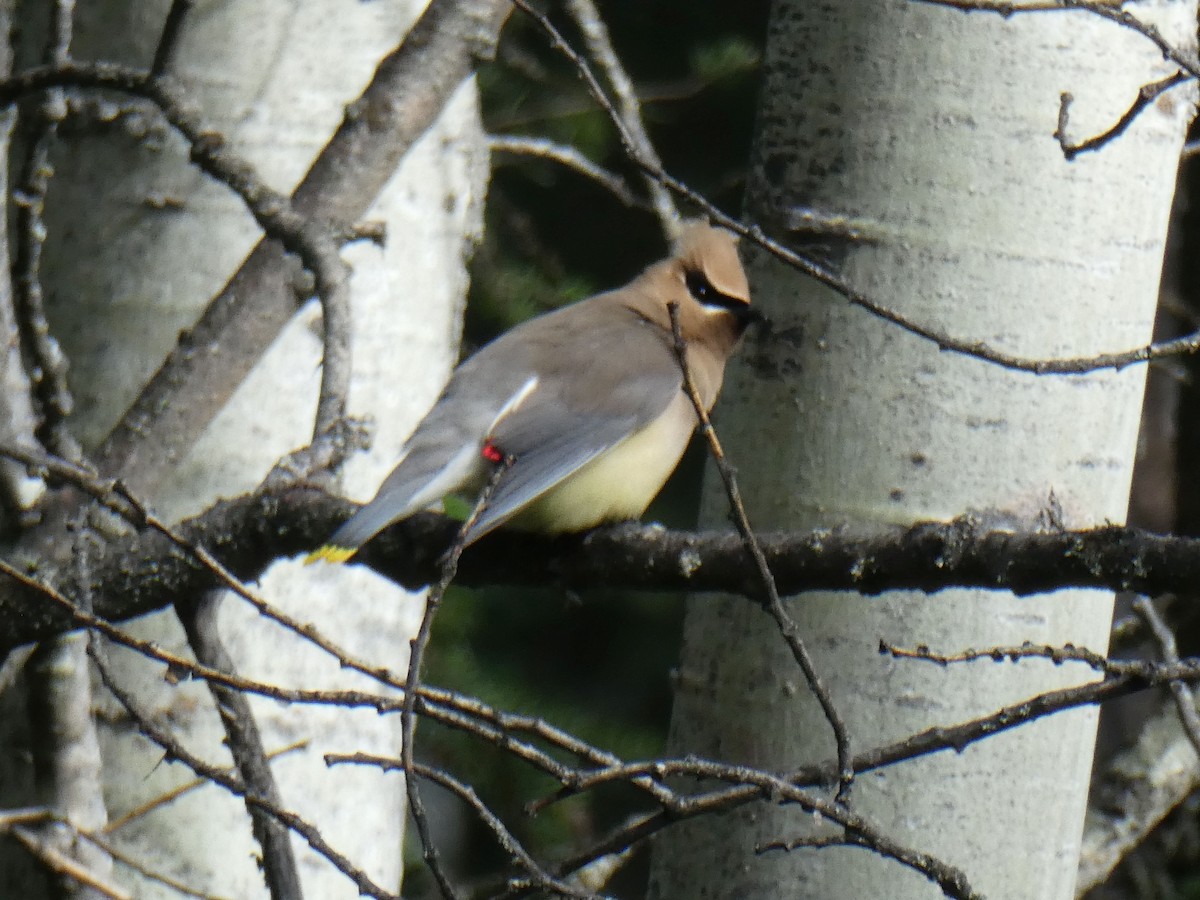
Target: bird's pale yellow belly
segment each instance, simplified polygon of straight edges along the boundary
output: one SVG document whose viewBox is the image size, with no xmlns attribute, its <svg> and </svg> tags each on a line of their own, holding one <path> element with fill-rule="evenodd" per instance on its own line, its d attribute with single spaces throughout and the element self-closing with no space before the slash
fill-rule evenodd
<svg viewBox="0 0 1200 900">
<path fill-rule="evenodd" d="M 665 413 L 648 426 L 584 466 L 573 475 L 532 503 L 510 521 L 510 527 L 528 531 L 563 532 L 581 531 L 605 522 L 620 521 L 639 517 L 660 490 L 679 462 L 695 425 L 695 414 L 689 399 L 681 392 Z"/>
</svg>

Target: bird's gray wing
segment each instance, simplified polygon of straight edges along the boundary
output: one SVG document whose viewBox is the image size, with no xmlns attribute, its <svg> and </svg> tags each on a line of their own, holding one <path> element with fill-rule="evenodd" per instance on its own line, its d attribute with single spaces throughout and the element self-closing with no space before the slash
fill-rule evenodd
<svg viewBox="0 0 1200 900">
<path fill-rule="evenodd" d="M 479 371 L 479 363 L 456 372 L 437 402 L 406 442 L 402 458 L 382 484 L 374 497 L 334 533 L 329 542 L 334 547 L 357 548 L 390 524 L 438 502 L 445 496 L 459 490 L 476 491 L 487 477 L 488 465 L 480 454 L 480 443 L 489 426 L 510 400 L 520 394 L 534 376 L 516 364 L 505 370 Z"/>
<path fill-rule="evenodd" d="M 505 522 L 579 469 L 662 415 L 680 392 L 683 378 L 666 335 L 652 323 L 609 317 L 607 321 L 576 331 L 567 339 L 556 337 L 561 346 L 545 357 L 565 371 L 546 370 L 539 373 L 539 385 L 522 405 L 495 423 L 489 442 L 513 461 L 496 486 L 485 509 L 466 536 L 472 542 Z"/>
</svg>

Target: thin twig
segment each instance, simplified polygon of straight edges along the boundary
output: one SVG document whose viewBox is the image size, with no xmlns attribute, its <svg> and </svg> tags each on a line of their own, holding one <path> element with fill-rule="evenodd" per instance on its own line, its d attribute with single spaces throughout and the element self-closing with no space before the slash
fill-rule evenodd
<svg viewBox="0 0 1200 900">
<path fill-rule="evenodd" d="M 65 114 L 65 102 L 60 92 L 55 92 L 39 108 L 39 120 L 34 129 L 19 180 L 20 188 L 14 193 L 16 253 L 13 263 L 14 298 L 21 342 L 34 373 L 31 379 L 41 419 L 37 434 L 42 443 L 60 456 L 77 457 L 80 449 L 65 427 L 65 420 L 72 413 L 74 402 L 67 381 L 67 362 L 60 345 L 52 336 L 46 315 L 40 269 L 46 230 L 43 215 L 46 194 L 53 171 L 50 160 L 50 149 L 57 131 L 57 123 Z"/>
<path fill-rule="evenodd" d="M 589 786 L 624 780 L 631 776 L 653 770 L 658 775 L 707 779 L 734 783 L 735 789 L 752 791 L 758 797 L 768 797 L 775 803 L 789 803 L 836 823 L 875 852 L 912 868 L 936 883 L 948 897 L 982 899 L 971 887 L 964 873 L 932 856 L 901 845 L 887 837 L 874 823 L 837 802 L 831 802 L 800 788 L 786 778 L 752 768 L 692 757 L 687 758 L 627 764 L 619 769 L 594 773 L 588 781 Z M 768 848 L 760 845 L 758 852 Z"/>
<path fill-rule="evenodd" d="M 145 70 L 109 63 L 79 63 L 71 61 L 28 69 L 0 83 L 0 104 L 8 104 L 33 91 L 67 87 L 112 90 L 147 100 L 156 107 L 170 126 L 190 145 L 190 161 L 203 172 L 236 193 L 267 237 L 279 241 L 284 249 L 297 255 L 313 277 L 314 290 L 321 302 L 325 322 L 322 375 L 314 431 L 318 437 L 332 431 L 345 414 L 350 375 L 348 269 L 340 255 L 340 244 L 336 230 L 298 210 L 291 199 L 271 189 L 219 133 L 206 126 L 189 103 L 182 87 L 165 75 L 153 75 Z M 106 449 L 102 447 L 96 462 L 103 471 L 113 465 Z M 128 479 L 139 480 L 149 477 L 140 467 L 125 467 Z M 161 410 L 155 410 L 148 418 L 155 418 Z"/>
<path fill-rule="evenodd" d="M 1175 87 L 1194 80 L 1193 76 L 1181 70 L 1158 81 L 1143 85 L 1138 91 L 1134 101 L 1122 116 L 1111 126 L 1103 132 L 1078 143 L 1071 144 L 1067 138 L 1068 112 L 1074 97 L 1068 92 L 1062 92 L 1060 99 L 1060 108 L 1054 136 L 1058 141 L 1065 159 L 1069 161 L 1086 152 L 1099 150 L 1125 132 L 1146 107 L 1161 95 Z"/>
<path fill-rule="evenodd" d="M 450 97 L 489 49 L 510 9 L 508 0 L 431 0 L 398 47 L 381 60 L 367 88 L 346 107 L 347 115 L 291 196 L 296 210 L 313 221 L 339 223 L 341 228 L 362 218 L 408 151 L 432 124 Z M 297 267 L 275 242 L 263 239 L 211 302 L 189 332 L 189 339 L 175 348 L 95 454 L 101 471 L 125 473 L 133 487 L 142 492 L 173 470 L 179 456 L 191 446 L 295 312 Z M 334 453 L 333 465 L 344 457 Z"/>
<path fill-rule="evenodd" d="M 145 816 L 191 792 L 207 786 L 208 782 L 202 779 L 193 779 L 167 791 L 107 822 L 101 831 L 105 834 L 112 834 L 134 821 Z M 309 747 L 309 739 L 302 739 L 268 753 L 267 760 L 273 760 L 286 754 Z M 204 678 L 204 674 L 198 670 L 188 672 L 190 677 Z M 236 772 L 236 767 L 227 771 Z"/>
<path fill-rule="evenodd" d="M 430 638 L 433 622 L 445 594 L 454 578 L 469 530 L 483 512 L 497 484 L 512 465 L 513 459 L 507 456 L 499 462 L 478 499 L 472 512 L 461 525 L 455 539 L 443 558 L 441 577 L 429 590 L 422 619 L 416 636 L 410 643 L 410 653 L 402 713 L 402 762 L 410 808 L 422 846 L 424 858 L 444 897 L 453 900 L 459 896 L 442 865 L 437 848 L 433 840 L 415 772 L 414 748 L 416 728 L 416 705 L 424 654 Z"/>
<path fill-rule="evenodd" d="M 150 69 L 150 73 L 155 76 L 165 74 L 175 61 L 185 20 L 194 5 L 195 0 L 173 0 L 168 11 Z"/>
<path fill-rule="evenodd" d="M 116 489 L 118 483 L 115 479 L 103 478 L 82 462 L 76 462 L 60 455 L 45 453 L 16 444 L 3 442 L 0 446 L 0 456 L 24 465 L 31 476 L 46 479 L 57 479 L 73 485 L 117 515 L 128 517 L 137 513 L 123 497 L 117 496 Z"/>
<path fill-rule="evenodd" d="M 655 167 L 661 169 L 662 165 L 642 119 L 640 103 L 634 86 L 614 48 L 606 25 L 592 0 L 567 0 L 567 8 L 582 33 L 590 54 L 604 72 L 617 98 L 620 117 L 639 156 Z M 679 234 L 681 220 L 670 194 L 658 180 L 644 172 L 652 204 L 664 235 L 672 242 Z"/>
<path fill-rule="evenodd" d="M 1107 352 L 1083 357 L 1031 358 L 1005 352 L 980 341 L 965 340 L 913 319 L 860 292 L 831 269 L 802 255 L 767 236 L 758 224 L 749 224 L 722 211 L 701 195 L 640 154 L 620 115 L 613 107 L 587 63 L 563 37 L 547 17 L 524 0 L 510 1 L 537 23 L 554 47 L 574 65 L 596 101 L 610 117 L 627 158 L 645 174 L 702 211 L 713 223 L 741 235 L 787 265 L 834 291 L 849 303 L 880 319 L 934 344 L 941 350 L 952 352 L 1012 370 L 1039 375 L 1081 374 L 1109 369 L 1119 370 L 1128 366 L 1167 357 L 1198 352 L 1200 348 L 1200 330 L 1178 338 L 1117 352 Z M 1063 0 L 1063 5 L 1080 6 L 1071 0 Z M 1001 11 L 991 4 L 986 4 L 991 11 Z M 1182 69 L 1188 67 L 1176 60 Z"/>
<path fill-rule="evenodd" d="M 46 822 L 55 820 L 55 815 L 52 809 L 44 806 L 29 807 L 0 810 L 0 834 L 5 833 L 13 827 L 24 824 L 42 824 Z"/>
<path fill-rule="evenodd" d="M 923 645 L 913 648 L 903 648 L 881 640 L 879 645 L 880 652 L 898 659 L 907 659 L 931 662 L 941 666 L 983 660 L 1015 662 L 1024 659 L 1046 659 L 1058 665 L 1068 661 L 1083 663 L 1101 673 L 1114 674 L 1122 670 L 1122 664 L 1086 648 L 1073 646 L 1036 645 L 1028 642 L 1018 646 L 998 646 L 980 649 L 969 648 L 954 654 L 937 653 Z"/>
<path fill-rule="evenodd" d="M 507 135 L 491 135 L 488 140 L 490 152 L 529 156 L 554 161 L 581 174 L 599 184 L 615 196 L 621 203 L 632 208 L 644 208 L 647 204 L 632 192 L 621 177 L 597 164 L 573 146 L 538 137 Z"/>
<path fill-rule="evenodd" d="M 1180 662 L 1175 635 L 1156 608 L 1152 600 L 1143 596 L 1135 598 L 1132 605 L 1134 610 L 1142 619 L 1158 644 L 1163 661 L 1169 665 L 1174 665 Z M 1200 756 L 1200 715 L 1197 711 L 1195 697 L 1190 687 L 1184 681 L 1171 681 L 1169 687 L 1185 734 L 1195 750 Z"/>
<path fill-rule="evenodd" d="M 993 12 L 1004 18 L 1019 14 L 1049 12 L 1054 13 L 1081 11 L 1103 18 L 1141 35 L 1151 42 L 1167 58 L 1196 78 L 1200 78 L 1200 60 L 1166 40 L 1156 26 L 1141 20 L 1123 8 L 1124 3 L 1117 3 L 1110 0 L 1026 0 L 1022 2 L 1009 2 L 1005 0 L 912 0 L 918 2 L 955 9 L 966 12 Z"/>
<path fill-rule="evenodd" d="M 513 863 L 526 871 L 527 878 L 507 878 L 507 886 L 511 889 L 534 888 L 540 890 L 549 890 L 563 896 L 593 898 L 592 892 L 580 892 L 551 875 L 534 859 L 498 816 L 481 800 L 472 786 L 463 782 L 444 770 L 414 762 L 412 768 L 414 773 L 439 785 L 456 796 L 470 808 L 485 827 L 490 831 L 502 850 L 509 856 Z M 364 765 L 376 767 L 384 771 L 404 771 L 404 761 L 370 754 L 356 753 L 352 754 L 326 754 L 325 759 L 327 765 Z"/>
<path fill-rule="evenodd" d="M 117 862 L 147 879 L 161 884 L 182 895 L 197 898 L 201 900 L 230 900 L 224 897 L 200 890 L 158 871 L 154 870 L 118 848 L 111 842 L 92 832 L 75 828 L 79 837 L 95 845 L 109 855 Z"/>
<path fill-rule="evenodd" d="M 696 386 L 687 358 L 687 346 L 680 327 L 678 303 L 670 302 L 668 308 L 674 343 L 674 350 L 682 375 L 684 388 L 693 406 L 702 435 L 708 443 L 710 454 L 720 474 L 735 523 L 748 555 L 752 558 L 763 592 L 763 607 L 770 614 L 821 707 L 834 735 L 839 763 L 837 800 L 847 802 L 854 777 L 851 743 L 848 730 L 801 637 L 798 628 L 783 606 L 774 577 L 760 543 L 750 524 L 732 468 L 728 462 Z"/>
<path fill-rule="evenodd" d="M 97 892 L 110 900 L 134 900 L 133 894 L 92 872 L 68 855 L 40 840 L 24 827 L 15 827 L 10 832 L 34 858 L 38 859 L 49 871 L 72 880 Z"/>
<path fill-rule="evenodd" d="M 527 733 L 587 762 L 590 766 L 612 766 L 620 764 L 620 759 L 534 717 L 502 712 L 479 700 L 442 689 L 418 685 L 416 711 L 454 729 L 466 732 L 488 741 L 541 770 L 567 786 L 575 782 L 579 773 L 531 743 L 514 738 L 514 734 Z M 138 639 L 105 620 L 83 610 L 49 585 L 43 584 L 0 560 L 0 573 L 36 591 L 67 612 L 78 625 L 95 631 L 113 642 L 164 664 L 170 671 L 218 684 L 242 693 L 254 693 L 280 702 L 339 706 L 349 708 L 369 708 L 381 713 L 402 711 L 404 699 L 354 690 L 311 690 L 284 688 L 222 671 L 169 652 L 152 643 Z M 675 794 L 651 777 L 637 779 L 632 783 L 664 806 L 670 806 Z M 388 683 L 403 690 L 403 683 Z M 155 805 L 165 798 L 156 798 Z"/>
<path fill-rule="evenodd" d="M 763 854 L 775 851 L 781 851 L 787 853 L 802 849 L 822 849 L 834 847 L 856 847 L 889 857 L 934 881 L 939 880 L 929 873 L 939 871 L 944 864 L 930 855 L 913 851 L 884 853 L 869 840 L 860 835 L 847 831 L 839 835 L 830 835 L 815 837 L 800 837 L 761 843 L 755 847 L 756 853 Z M 948 896 L 961 896 L 952 889 L 943 891 Z"/>
<path fill-rule="evenodd" d="M 283 807 L 282 795 L 267 758 L 258 726 L 248 699 L 243 693 L 212 681 L 206 681 L 226 735 L 226 742 L 247 792 L 266 799 L 276 806 Z M 262 849 L 261 865 L 264 878 L 272 900 L 301 900 L 303 893 L 287 826 L 247 799 L 246 803 L 254 837 Z M 176 604 L 177 613 L 197 661 L 215 670 L 232 674 L 236 671 L 234 662 L 220 637 L 217 618 L 223 595 L 217 591 L 206 591 L 191 602 Z"/>
<path fill-rule="evenodd" d="M 67 98 L 64 89 L 50 89 L 32 111 L 25 154 L 17 187 L 12 194 L 15 211 L 15 255 L 13 263 L 14 298 L 21 343 L 31 371 L 31 382 L 41 418 L 36 436 L 55 453 L 77 459 L 81 452 L 78 444 L 65 426 L 65 419 L 71 414 L 74 402 L 67 381 L 67 362 L 60 345 L 52 336 L 45 311 L 41 274 L 41 261 L 47 231 L 43 216 L 46 194 L 54 172 L 50 157 L 59 124 L 68 114 Z M 69 65 L 73 30 L 74 0 L 56 0 L 51 5 L 49 29 L 42 59 L 47 66 Z"/>
<path fill-rule="evenodd" d="M 88 649 L 103 684 L 135 721 L 140 732 L 164 751 L 169 758 L 186 766 L 198 776 L 265 811 L 301 836 L 315 852 L 326 859 L 354 883 L 360 894 L 382 900 L 401 900 L 398 896 L 375 883 L 368 875 L 328 843 L 317 828 L 296 814 L 248 790 L 240 777 L 204 761 L 187 749 L 166 730 L 158 725 L 131 694 L 116 683 L 102 651 L 94 640 Z"/>
<path fill-rule="evenodd" d="M 852 769 L 860 774 L 947 750 L 961 753 L 972 744 L 1046 716 L 1086 706 L 1097 705 L 1120 696 L 1166 684 L 1179 677 L 1191 683 L 1200 682 L 1200 659 L 1192 658 L 1170 667 L 1146 662 L 1113 663 L 1113 672 L 1104 679 L 1046 692 L 963 723 L 929 728 L 893 743 L 856 754 Z M 562 862 L 552 870 L 560 876 L 605 855 L 641 843 L 683 819 L 732 810 L 762 798 L 765 794 L 755 784 L 747 783 L 697 794 L 637 822 L 618 828 L 588 850 Z M 840 764 L 835 759 L 795 769 L 785 777 L 789 784 L 799 787 L 822 785 L 836 776 Z"/>
</svg>

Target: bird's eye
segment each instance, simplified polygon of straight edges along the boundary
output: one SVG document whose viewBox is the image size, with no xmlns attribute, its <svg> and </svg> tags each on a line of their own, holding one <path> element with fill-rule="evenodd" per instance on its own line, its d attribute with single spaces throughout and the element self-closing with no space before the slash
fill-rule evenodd
<svg viewBox="0 0 1200 900">
<path fill-rule="evenodd" d="M 704 304 L 710 304 L 719 296 L 707 279 L 700 272 L 690 271 L 685 273 L 685 282 L 689 292 L 697 302 Z"/>
<path fill-rule="evenodd" d="M 746 300 L 724 294 L 717 290 L 701 272 L 693 270 L 689 270 L 684 273 L 686 287 L 693 298 L 699 303 L 707 307 L 727 310 L 740 316 L 746 314 L 750 306 Z"/>
</svg>

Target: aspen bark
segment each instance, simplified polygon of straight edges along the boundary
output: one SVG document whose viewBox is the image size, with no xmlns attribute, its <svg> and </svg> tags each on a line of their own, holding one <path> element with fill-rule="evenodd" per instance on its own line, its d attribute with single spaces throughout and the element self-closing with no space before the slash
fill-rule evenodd
<svg viewBox="0 0 1200 900">
<path fill-rule="evenodd" d="M 69 358 L 78 409 L 72 423 L 86 446 L 95 447 L 261 235 L 237 197 L 188 164 L 186 145 L 148 118 L 149 132 L 127 117 L 65 133 L 48 202 L 45 276 L 53 328 Z M 350 460 L 344 476 L 347 493 L 368 497 L 396 459 L 399 446 L 436 395 L 456 358 L 467 278 L 465 265 L 479 231 L 488 164 L 473 81 L 467 81 L 407 158 L 366 218 L 384 222 L 389 240 L 383 248 L 361 241 L 343 253 L 352 268 L 355 374 L 350 401 L 352 414 L 375 419 L 373 450 Z M 205 121 L 224 135 L 274 190 L 289 193 L 373 75 L 379 60 L 399 43 L 425 4 L 417 0 L 380 4 L 275 1 L 194 5 L 170 74 L 186 86 Z M 329 842 L 388 890 L 399 890 L 406 801 L 400 778 L 352 766 L 330 772 L 321 758 L 328 751 L 398 754 L 399 718 L 333 708 L 299 708 L 251 698 L 268 752 L 305 739 L 309 744 L 272 764 L 285 806 L 317 826 Z M 170 522 L 258 483 L 276 459 L 310 440 L 320 371 L 320 309 L 297 298 L 298 314 L 171 477 L 143 500 Z M 206 894 L 251 898 L 266 895 L 244 803 L 216 786 L 205 786 L 138 818 L 110 835 L 120 850 Z M 403 673 L 422 600 L 360 570 L 307 568 L 284 562 L 255 586 L 268 601 L 314 626 L 358 657 Z M 364 686 L 330 657 L 230 597 L 222 606 L 222 634 L 241 674 L 283 686 L 318 688 Z M 113 698 L 100 692 L 99 707 L 105 790 L 110 817 L 121 816 L 195 777 L 142 737 Z M 169 684 L 160 665 L 113 649 L 116 676 L 187 748 L 216 765 L 231 764 L 211 698 L 202 683 Z M 149 65 L 170 2 L 82 3 L 76 9 L 75 57 Z M 357 897 L 356 886 L 293 836 L 306 895 L 321 898 Z M 179 623 L 169 613 L 135 623 L 139 636 L 187 655 Z M 139 897 L 177 896 L 175 892 L 118 866 L 117 875 Z"/>
<path fill-rule="evenodd" d="M 1161 95 L 1117 140 L 1067 162 L 1054 135 L 1061 92 L 1073 93 L 1067 136 L 1078 141 L 1103 131 L 1125 113 L 1140 86 L 1176 71 L 1146 39 L 1085 12 L 975 16 L 918 3 L 780 0 L 773 6 L 747 212 L 771 233 L 823 253 L 854 288 L 919 322 L 1026 357 L 1083 356 L 1149 342 L 1176 164 L 1195 96 L 1191 86 Z M 869 315 L 756 251 L 748 263 L 754 299 L 795 342 L 748 348 L 732 366 L 716 420 L 728 454 L 737 467 L 751 520 L 760 529 L 943 519 L 974 512 L 989 527 L 1089 526 L 1125 517 L 1145 369 L 1037 377 L 955 354 Z M 949 652 L 1029 641 L 1106 649 L 1112 596 L 1099 592 L 1066 591 L 1049 600 L 959 589 L 932 596 L 897 591 L 880 597 L 812 594 L 789 606 L 859 750 L 936 725 L 956 723 L 1048 689 L 1095 677 L 1088 669 L 1033 661 L 940 666 L 880 656 L 879 640 Z M 894 840 L 962 869 L 974 889 L 993 899 L 1072 897 L 1097 712 L 1080 709 L 969 746 L 858 776 L 851 803 Z M 702 598 L 689 605 L 669 750 L 780 770 L 835 755 L 830 728 L 768 618 L 741 599 Z M 755 855 L 759 843 L 831 831 L 798 810 L 765 802 L 673 829 L 655 847 L 651 895 L 657 898 L 923 898 L 941 894 L 924 876 L 862 849 L 836 848 Z M 1129 8 L 1193 53 L 1197 5 L 1163 0 Z M 717 478 L 709 476 L 704 507 L 706 524 L 720 524 L 728 508 Z"/>
</svg>

